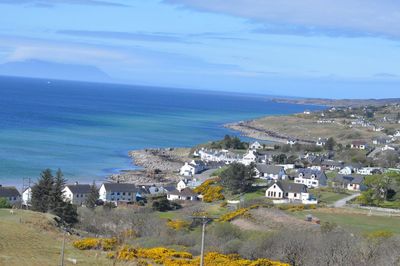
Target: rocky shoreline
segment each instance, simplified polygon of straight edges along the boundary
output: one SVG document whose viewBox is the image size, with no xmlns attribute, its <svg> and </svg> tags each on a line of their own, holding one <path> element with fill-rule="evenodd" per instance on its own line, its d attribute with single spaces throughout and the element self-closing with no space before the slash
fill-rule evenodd
<svg viewBox="0 0 400 266">
<path fill-rule="evenodd" d="M 120 173 L 111 175 L 108 179 L 113 182 L 130 183 L 145 185 L 150 185 L 154 184 L 158 185 L 176 182 L 179 178 L 178 172 L 185 162 L 192 160 L 191 155 L 191 148 L 158 148 L 156 149 L 147 149 L 130 151 L 129 155 L 132 159 L 132 163 L 143 168 L 139 170 L 120 171 Z"/>
<path fill-rule="evenodd" d="M 251 125 L 251 121 L 241 121 L 239 122 L 225 124 L 224 127 L 240 132 L 242 135 L 259 140 L 269 141 L 274 142 L 281 143 L 285 143 L 285 145 L 287 141 L 290 137 L 286 136 L 282 136 L 276 133 L 276 132 L 265 130 L 259 129 Z"/>
<path fill-rule="evenodd" d="M 270 130 L 262 129 L 258 128 L 253 125 L 254 120 L 250 120 L 248 121 L 242 121 L 233 123 L 225 124 L 224 127 L 240 132 L 244 136 L 249 137 L 254 139 L 267 141 L 286 144 L 288 140 L 292 139 L 296 139 L 300 143 L 304 144 L 308 144 L 315 143 L 311 140 L 298 138 L 296 137 L 284 135 Z"/>
</svg>

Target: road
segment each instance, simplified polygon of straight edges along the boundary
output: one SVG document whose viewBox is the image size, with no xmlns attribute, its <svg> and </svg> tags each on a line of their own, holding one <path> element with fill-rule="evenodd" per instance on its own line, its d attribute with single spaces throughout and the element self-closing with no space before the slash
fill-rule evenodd
<svg viewBox="0 0 400 266">
<path fill-rule="evenodd" d="M 346 202 L 351 200 L 361 195 L 360 193 L 355 193 L 357 194 L 354 194 L 344 198 L 337 201 L 333 204 L 333 207 L 338 208 L 344 207 L 346 204 Z"/>
</svg>

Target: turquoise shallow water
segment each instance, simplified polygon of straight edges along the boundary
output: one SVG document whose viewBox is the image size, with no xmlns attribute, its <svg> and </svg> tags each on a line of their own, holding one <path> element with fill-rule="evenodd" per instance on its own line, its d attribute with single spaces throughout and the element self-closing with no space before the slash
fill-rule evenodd
<svg viewBox="0 0 400 266">
<path fill-rule="evenodd" d="M 134 167 L 127 155 L 128 150 L 150 147 L 188 146 L 223 137 L 226 133 L 234 133 L 222 127 L 224 123 L 259 117 L 265 115 L 301 112 L 305 109 L 317 109 L 317 107 L 274 103 L 260 96 L 160 88 L 106 84 L 102 84 L 15 78 L 2 77 L 0 81 L 0 184 L 20 184 L 23 177 L 36 178 L 43 168 L 61 168 L 69 180 L 89 181 L 101 178 L 120 169 L 130 169 Z"/>
</svg>

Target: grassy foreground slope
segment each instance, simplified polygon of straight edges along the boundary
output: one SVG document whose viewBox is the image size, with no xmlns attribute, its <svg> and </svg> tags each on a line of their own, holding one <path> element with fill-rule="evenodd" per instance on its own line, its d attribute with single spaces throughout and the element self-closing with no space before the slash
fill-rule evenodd
<svg viewBox="0 0 400 266">
<path fill-rule="evenodd" d="M 12 215 L 8 209 L 0 209 L 0 265 L 38 266 L 57 265 L 60 263 L 60 256 L 62 241 L 62 234 L 57 227 L 53 223 L 51 215 L 44 214 L 28 211 L 18 210 Z M 83 252 L 73 248 L 71 244 L 74 238 L 67 236 L 65 255 L 65 261 L 69 258 L 76 259 L 79 265 L 112 265 L 111 261 L 107 259 L 102 255 L 96 256 L 96 252 Z M 65 265 L 72 265 L 72 263 L 66 261 Z"/>
</svg>

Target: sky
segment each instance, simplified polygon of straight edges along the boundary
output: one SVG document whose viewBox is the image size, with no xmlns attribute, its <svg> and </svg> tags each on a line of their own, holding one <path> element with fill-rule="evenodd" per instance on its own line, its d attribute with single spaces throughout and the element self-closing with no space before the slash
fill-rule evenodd
<svg viewBox="0 0 400 266">
<path fill-rule="evenodd" d="M 394 0 L 227 0 L 0 0 L 0 70 L 9 69 L 2 74 L 29 75 L 36 71 L 45 77 L 47 72 L 42 66 L 46 64 L 55 71 L 59 68 L 68 79 L 84 79 L 89 76 L 98 77 L 103 75 L 102 81 L 157 86 L 311 97 L 344 98 L 379 98 L 400 97 L 400 1 Z M 95 70 L 99 73 L 86 73 L 83 69 Z M 42 67 L 35 67 L 38 62 Z"/>
</svg>

